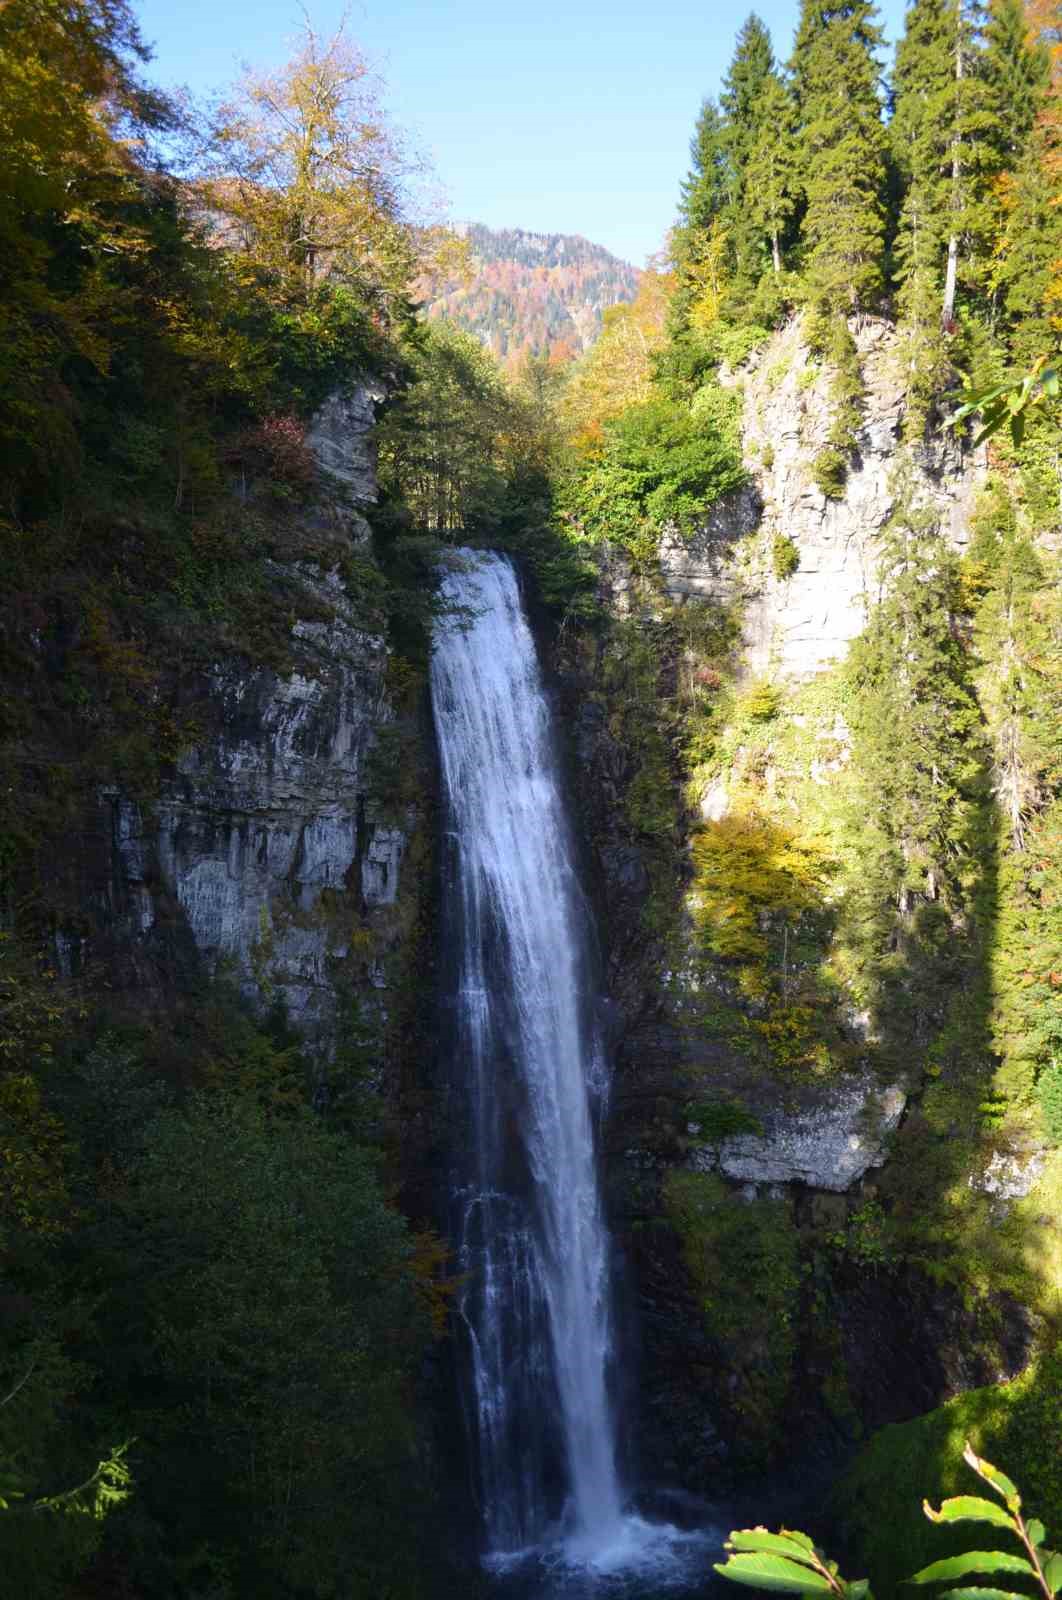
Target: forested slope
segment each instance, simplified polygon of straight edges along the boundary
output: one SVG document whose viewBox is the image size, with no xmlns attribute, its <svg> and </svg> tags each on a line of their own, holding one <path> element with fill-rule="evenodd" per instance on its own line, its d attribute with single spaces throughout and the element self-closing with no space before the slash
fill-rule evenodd
<svg viewBox="0 0 1062 1600">
<path fill-rule="evenodd" d="M 503 371 L 475 335 L 412 309 L 453 243 L 410 217 L 400 149 L 356 51 L 311 37 L 287 69 L 247 85 L 194 145 L 210 154 L 175 174 L 181 117 L 141 83 L 142 48 L 120 0 L 11 0 L 0 12 L 0 768 L 0 1553 L 20 1596 L 200 1597 L 422 1594 L 447 1550 L 439 1508 L 461 1498 L 445 1338 L 453 1265 L 437 1232 L 451 1116 L 435 1077 L 434 779 L 423 692 L 439 550 L 454 541 L 512 551 L 526 575 L 562 707 L 609 990 L 616 1073 L 603 1153 L 609 1213 L 641 1312 L 643 1355 L 630 1405 L 647 1480 L 712 1493 L 809 1458 L 825 1470 L 890 1422 L 838 1491 L 838 1516 L 886 1592 L 905 1572 L 919 1496 L 955 1487 L 962 1430 L 1019 1477 L 1038 1513 L 1062 1527 L 1055 1442 L 1062 1256 L 1062 639 L 1058 406 L 1043 364 L 1022 425 L 975 447 L 973 425 L 949 427 L 965 374 L 976 388 L 1054 359 L 1060 335 L 1059 14 L 1047 0 L 913 4 L 885 102 L 879 28 L 870 5 L 804 6 L 786 67 L 756 18 L 742 28 L 720 101 L 703 108 L 667 268 L 627 280 L 593 251 L 541 266 L 535 235 L 500 243 L 537 286 L 541 349 Z M 562 305 L 601 305 L 601 335 L 568 368 L 555 357 L 551 272 Z M 338 178 L 317 184 L 290 129 L 325 104 L 313 134 Z"/>
<path fill-rule="evenodd" d="M 429 318 L 445 317 L 474 334 L 498 360 L 513 366 L 529 356 L 543 356 L 562 362 L 586 350 L 600 331 L 603 312 L 610 306 L 635 298 L 640 272 L 600 247 L 578 236 L 527 232 L 519 229 L 491 229 L 472 223 L 456 230 L 470 251 L 460 274 L 426 278 L 418 287 Z"/>
</svg>

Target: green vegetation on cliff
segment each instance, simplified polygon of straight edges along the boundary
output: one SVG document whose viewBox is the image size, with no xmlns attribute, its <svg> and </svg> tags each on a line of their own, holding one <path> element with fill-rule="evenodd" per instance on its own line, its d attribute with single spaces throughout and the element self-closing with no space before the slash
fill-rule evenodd
<svg viewBox="0 0 1062 1600">
<path fill-rule="evenodd" d="M 0 607 L 0 1556 L 9 1588 L 30 1600 L 89 1593 L 201 1596 L 415 1593 L 421 1577 L 420 1528 L 408 1498 L 429 1506 L 415 1406 L 417 1374 L 444 1307 L 436 1289 L 445 1250 L 399 1214 L 393 1109 L 368 1081 L 409 1006 L 397 986 L 368 1046 L 359 1050 L 360 1010 L 335 1061 L 314 1060 L 279 1009 L 255 1020 L 223 976 L 210 985 L 175 924 L 161 965 L 106 938 L 117 919 L 89 819 L 116 792 L 146 817 L 181 756 L 214 735 L 207 679 L 219 662 L 238 662 L 245 675 L 294 672 L 295 627 L 334 622 L 333 589 L 361 628 L 379 637 L 400 612 L 412 637 L 430 614 L 430 552 L 354 546 L 358 509 L 343 486 L 322 474 L 306 439 L 310 418 L 337 388 L 408 383 L 418 354 L 407 287 L 427 240 L 405 218 L 397 147 L 355 49 L 308 33 L 294 60 L 267 80 L 250 76 L 210 129 L 193 129 L 137 76 L 146 53 L 123 0 L 16 0 L 0 9 L 0 539 L 6 584 Z M 190 180 L 165 166 L 192 131 L 206 157 Z M 348 902 L 347 944 L 373 940 Z M 389 673 L 401 711 L 402 669 Z"/>
</svg>

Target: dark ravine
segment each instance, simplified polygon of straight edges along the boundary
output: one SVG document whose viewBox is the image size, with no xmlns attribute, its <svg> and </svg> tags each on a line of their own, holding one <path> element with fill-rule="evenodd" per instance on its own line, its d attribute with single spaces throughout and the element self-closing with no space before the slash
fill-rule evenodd
<svg viewBox="0 0 1062 1600">
<path fill-rule="evenodd" d="M 866 448 L 850 501 L 818 506 L 805 478 L 816 430 L 815 392 L 802 391 L 809 422 L 752 500 L 744 494 L 692 539 L 665 547 L 659 586 L 643 590 L 615 552 L 602 559 L 599 620 L 590 628 L 540 631 L 565 739 L 589 888 L 601 934 L 615 1077 L 603 1147 L 604 1205 L 624 1260 L 622 1279 L 638 1376 L 623 1386 L 640 1485 L 700 1497 L 761 1481 L 792 1451 L 828 1475 L 871 1429 L 925 1412 L 955 1393 L 1020 1371 L 1033 1332 L 1021 1307 L 1002 1296 L 969 1310 L 953 1285 L 830 1246 L 888 1181 L 888 1139 L 866 1124 L 869 1085 L 782 1092 L 697 1023 L 704 996 L 685 988 L 681 953 L 692 807 L 677 766 L 665 760 L 659 797 L 676 819 L 667 840 L 647 842 L 630 823 L 630 794 L 640 766 L 623 719 L 625 690 L 606 669 L 615 628 L 652 633 L 662 607 L 704 599 L 717 606 L 751 583 L 746 645 L 754 660 L 783 635 L 793 675 L 812 673 L 855 623 L 852 526 L 888 516 L 886 478 L 897 435 L 889 395 L 871 390 Z M 150 806 L 114 789 L 101 792 L 55 872 L 76 915 L 62 925 L 56 955 L 66 971 L 107 970 L 118 1009 L 181 1007 L 206 975 L 226 971 L 260 1014 L 278 998 L 325 1060 L 352 1016 L 375 1037 L 370 1064 L 386 1102 L 401 1109 L 403 1198 L 418 1220 L 439 1207 L 456 1113 L 432 1054 L 438 1024 L 424 998 L 437 939 L 436 764 L 424 708 L 395 691 L 385 637 L 365 628 L 328 563 L 296 559 L 276 566 L 277 583 L 297 597 L 288 661 L 269 668 L 221 658 L 187 686 L 203 731 Z M 695 1170 L 687 1108 L 708 1085 L 741 1101 L 769 1131 L 764 1170 L 708 1170 L 716 1221 L 698 1267 L 672 1175 Z M 371 396 L 333 400 L 310 438 L 362 510 L 371 506 Z M 750 1248 L 778 1290 L 762 1297 L 743 1279 L 731 1324 L 705 1313 L 705 1274 L 738 1274 Z M 807 553 L 799 593 L 768 576 L 763 545 L 778 518 L 800 526 Z M 771 352 L 744 379 L 751 437 L 784 432 L 785 390 L 759 384 Z M 956 539 L 977 468 L 947 459 L 926 466 Z M 436 1414 L 453 1419 L 450 1361 L 439 1356 L 427 1380 Z M 652 691 L 668 701 L 680 662 L 662 650 Z M 363 522 L 349 502 L 341 532 L 370 561 Z M 792 619 L 817 605 L 827 621 L 793 645 Z M 835 1178 L 836 1148 L 863 1140 L 853 1170 Z M 794 360 L 790 330 L 779 337 L 781 355 Z"/>
</svg>

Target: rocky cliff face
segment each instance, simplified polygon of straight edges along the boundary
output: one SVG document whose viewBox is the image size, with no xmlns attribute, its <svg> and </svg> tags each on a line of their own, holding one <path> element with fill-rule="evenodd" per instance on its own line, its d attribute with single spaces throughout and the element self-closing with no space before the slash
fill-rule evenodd
<svg viewBox="0 0 1062 1600">
<path fill-rule="evenodd" d="M 402 868 L 419 821 L 416 808 L 381 797 L 392 775 L 372 770 L 373 753 L 385 728 L 398 743 L 411 731 L 397 718 L 388 675 L 389 649 L 382 636 L 367 629 L 338 569 L 300 560 L 274 563 L 276 583 L 289 599 L 292 621 L 286 669 L 220 658 L 190 690 L 201 735 L 178 759 L 176 770 L 149 808 L 114 790 L 104 793 L 90 831 L 96 834 L 94 902 L 98 911 L 98 937 L 60 938 L 60 957 L 68 968 L 112 951 L 133 1004 L 138 991 L 156 998 L 195 973 L 227 973 L 258 1011 L 279 1003 L 310 1043 L 330 1052 L 342 1015 L 382 1019 L 409 948 L 407 938 L 428 873 L 407 880 Z M 358 386 L 328 401 L 307 436 L 336 491 L 332 513 L 339 549 L 364 547 L 369 530 L 360 512 L 376 497 L 371 431 L 378 391 Z"/>
<path fill-rule="evenodd" d="M 635 731 L 640 722 L 679 717 L 676 684 L 701 668 L 682 610 L 693 602 L 736 607 L 742 619 L 739 677 L 747 687 L 766 679 L 788 705 L 840 659 L 863 628 L 879 587 L 877 538 L 903 494 L 925 510 L 948 543 L 962 549 L 985 464 L 959 450 L 949 435 L 916 453 L 901 452 L 903 385 L 892 327 L 873 319 L 854 329 L 866 389 L 858 450 L 842 494 L 830 499 L 815 484 L 815 461 L 830 428 L 829 374 L 813 364 L 794 321 L 727 380 L 742 393 L 748 487 L 720 502 L 691 535 L 674 531 L 661 541 L 657 581 L 640 579 L 616 549 L 601 557 L 601 598 L 615 625 L 603 646 L 562 659 L 577 737 L 578 792 L 594 856 L 617 1020 L 615 1097 L 606 1160 L 611 1211 L 633 1269 L 645 1338 L 641 1428 L 651 1474 L 701 1488 L 769 1456 L 792 1426 L 836 1449 L 863 1417 L 877 1424 L 930 1408 L 960 1384 L 990 1381 L 1020 1366 L 1029 1331 L 1015 1307 L 997 1307 L 995 1331 L 987 1337 L 955 1292 L 909 1274 L 903 1283 L 863 1236 L 877 1226 L 880 1181 L 922 1070 L 918 1060 L 898 1079 L 883 1082 L 859 1057 L 868 1019 L 853 1006 L 844 1022 L 852 1062 L 822 1075 L 778 1072 L 719 1023 L 728 985 L 693 955 L 687 896 L 690 834 L 703 820 L 718 822 L 753 767 L 755 782 L 783 796 L 794 781 L 786 759 L 735 739 L 730 766 L 699 787 L 670 767 L 675 822 L 647 833 L 644 797 L 631 804 L 652 758 L 655 789 L 666 789 L 670 773 Z M 849 741 L 841 712 L 818 717 L 792 711 L 807 783 L 829 787 L 849 762 Z M 656 650 L 644 707 L 624 715 L 609 654 L 643 659 Z M 920 1307 L 908 1338 L 888 1339 L 889 1296 L 900 1294 Z"/>
<path fill-rule="evenodd" d="M 898 467 L 904 395 L 901 351 L 894 329 L 881 319 L 869 318 L 853 328 L 866 388 L 857 453 L 840 498 L 828 498 L 814 482 L 814 463 L 830 428 L 829 372 L 811 360 L 797 318 L 727 380 L 744 395 L 743 440 L 753 486 L 719 504 L 692 538 L 674 533 L 662 543 L 660 561 L 663 589 L 671 598 L 743 599 L 747 669 L 792 678 L 808 677 L 839 657 L 865 624 L 868 604 L 879 586 L 875 540 L 892 513 L 902 486 Z M 966 545 L 970 509 L 984 474 L 984 459 L 963 453 L 950 433 L 942 432 L 914 454 L 908 491 L 930 512 L 946 538 L 957 548 Z M 777 539 L 791 540 L 800 563 L 789 576 L 775 575 L 772 553 Z"/>
</svg>

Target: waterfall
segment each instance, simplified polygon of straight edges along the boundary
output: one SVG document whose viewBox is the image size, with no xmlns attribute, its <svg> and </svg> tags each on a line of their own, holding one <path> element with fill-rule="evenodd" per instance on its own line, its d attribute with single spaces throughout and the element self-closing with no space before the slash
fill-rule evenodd
<svg viewBox="0 0 1062 1600">
<path fill-rule="evenodd" d="M 457 1244 L 462 1278 L 461 1305 L 471 1344 L 471 1398 L 488 1550 L 495 1555 L 533 1547 L 558 1526 L 575 1546 L 590 1551 L 614 1543 L 623 1526 L 614 1419 L 607 1390 L 611 1349 L 609 1248 L 596 1177 L 593 1115 L 607 1084 L 604 1061 L 594 1023 L 588 971 L 588 930 L 552 743 L 549 707 L 512 565 L 499 555 L 461 552 L 463 567 L 444 576 L 441 592 L 452 609 L 437 627 L 431 666 L 431 687 L 444 787 L 449 856 L 445 893 L 454 1008 L 452 1045 L 455 1070 L 468 1096 L 469 1146 L 458 1184 Z"/>
</svg>

